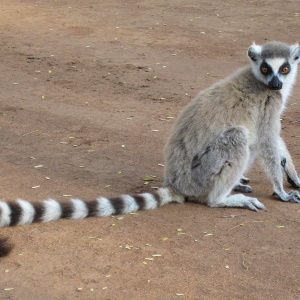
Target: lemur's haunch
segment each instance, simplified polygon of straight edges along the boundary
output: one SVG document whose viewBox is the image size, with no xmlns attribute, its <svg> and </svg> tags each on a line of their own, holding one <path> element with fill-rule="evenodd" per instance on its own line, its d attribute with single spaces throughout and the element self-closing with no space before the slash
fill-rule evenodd
<svg viewBox="0 0 300 300">
<path fill-rule="evenodd" d="M 85 201 L 78 199 L 72 199 L 68 202 L 61 202 L 51 199 L 36 203 L 20 200 L 13 202 L 0 202 L 0 227 L 29 224 L 33 222 L 46 222 L 63 218 L 78 219 L 93 216 L 107 216 L 115 214 L 123 214 L 143 209 L 152 209 L 173 201 L 181 203 L 188 199 L 207 204 L 211 207 L 246 207 L 256 211 L 265 207 L 257 199 L 240 194 L 229 195 L 233 189 L 251 193 L 252 187 L 240 183 L 248 180 L 242 176 L 257 156 L 272 184 L 274 193 L 280 200 L 300 203 L 300 193 L 294 190 L 286 193 L 283 188 L 283 170 L 286 174 L 288 181 L 295 188 L 300 188 L 300 181 L 287 148 L 280 134 L 281 129 L 280 118 L 285 108 L 286 102 L 296 78 L 300 52 L 299 44 L 291 45 L 275 42 L 271 42 L 261 45 L 252 44 L 247 51 L 251 64 L 239 70 L 232 75 L 216 83 L 196 96 L 183 110 L 176 121 L 164 151 L 165 163 L 164 186 L 153 193 L 146 193 L 135 196 L 124 195 L 117 198 L 108 199 L 101 197 L 93 201 Z M 12 246 L 4 239 L 0 240 L 0 256 L 7 255 Z"/>
</svg>

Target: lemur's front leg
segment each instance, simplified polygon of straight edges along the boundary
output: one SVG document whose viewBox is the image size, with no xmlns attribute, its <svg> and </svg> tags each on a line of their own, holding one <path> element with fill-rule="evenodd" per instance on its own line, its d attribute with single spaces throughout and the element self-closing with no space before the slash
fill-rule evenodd
<svg viewBox="0 0 300 300">
<path fill-rule="evenodd" d="M 295 169 L 291 156 L 282 138 L 280 138 L 280 142 L 281 160 L 281 164 L 287 176 L 287 181 L 295 188 L 300 188 L 300 180 Z"/>
<path fill-rule="evenodd" d="M 285 171 L 293 182 L 298 185 L 299 179 L 293 165 L 289 154 L 285 145 L 283 141 L 279 136 L 275 136 L 269 132 L 265 132 L 267 137 L 260 145 L 260 160 L 267 174 L 271 179 L 273 186 L 274 191 L 273 195 L 278 196 L 280 200 L 285 202 L 290 201 L 300 203 L 300 192 L 293 190 L 287 193 L 284 191 L 283 184 L 283 179 L 281 167 L 281 158 L 285 156 L 286 160 L 290 164 L 286 164 Z"/>
</svg>

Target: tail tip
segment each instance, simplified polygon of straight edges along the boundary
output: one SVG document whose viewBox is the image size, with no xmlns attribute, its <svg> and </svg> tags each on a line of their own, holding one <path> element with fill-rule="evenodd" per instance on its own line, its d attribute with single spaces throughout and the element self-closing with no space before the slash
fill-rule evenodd
<svg viewBox="0 0 300 300">
<path fill-rule="evenodd" d="M 4 257 L 8 255 L 13 248 L 14 245 L 10 242 L 9 242 L 8 238 L 3 237 L 5 238 L 0 238 L 0 257 Z"/>
</svg>

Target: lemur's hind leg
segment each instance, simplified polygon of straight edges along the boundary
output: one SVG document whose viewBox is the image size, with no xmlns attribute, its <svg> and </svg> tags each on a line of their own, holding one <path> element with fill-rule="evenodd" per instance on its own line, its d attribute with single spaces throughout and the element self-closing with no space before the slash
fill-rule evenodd
<svg viewBox="0 0 300 300">
<path fill-rule="evenodd" d="M 228 196 L 238 181 L 239 181 L 248 165 L 249 155 L 247 135 L 247 130 L 242 127 L 231 127 L 223 132 L 208 148 L 208 150 L 202 155 L 198 157 L 197 167 L 206 166 L 206 175 L 203 173 L 200 175 L 205 176 L 202 180 L 204 182 L 211 182 L 207 195 L 207 204 L 211 207 L 247 207 L 253 210 L 263 209 L 264 205 L 255 198 L 247 197 L 241 194 L 232 195 Z"/>
</svg>

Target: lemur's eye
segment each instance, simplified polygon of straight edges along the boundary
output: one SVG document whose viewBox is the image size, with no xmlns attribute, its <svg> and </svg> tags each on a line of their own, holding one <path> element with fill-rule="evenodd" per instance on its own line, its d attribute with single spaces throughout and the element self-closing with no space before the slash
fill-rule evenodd
<svg viewBox="0 0 300 300">
<path fill-rule="evenodd" d="M 267 76 L 271 75 L 273 73 L 272 69 L 269 65 L 269 64 L 264 61 L 263 61 L 261 65 L 260 66 L 260 73 L 261 71 L 262 75 Z"/>
<path fill-rule="evenodd" d="M 282 68 L 282 73 L 284 74 L 288 74 L 290 70 L 291 69 L 287 66 L 286 66 Z"/>
</svg>

